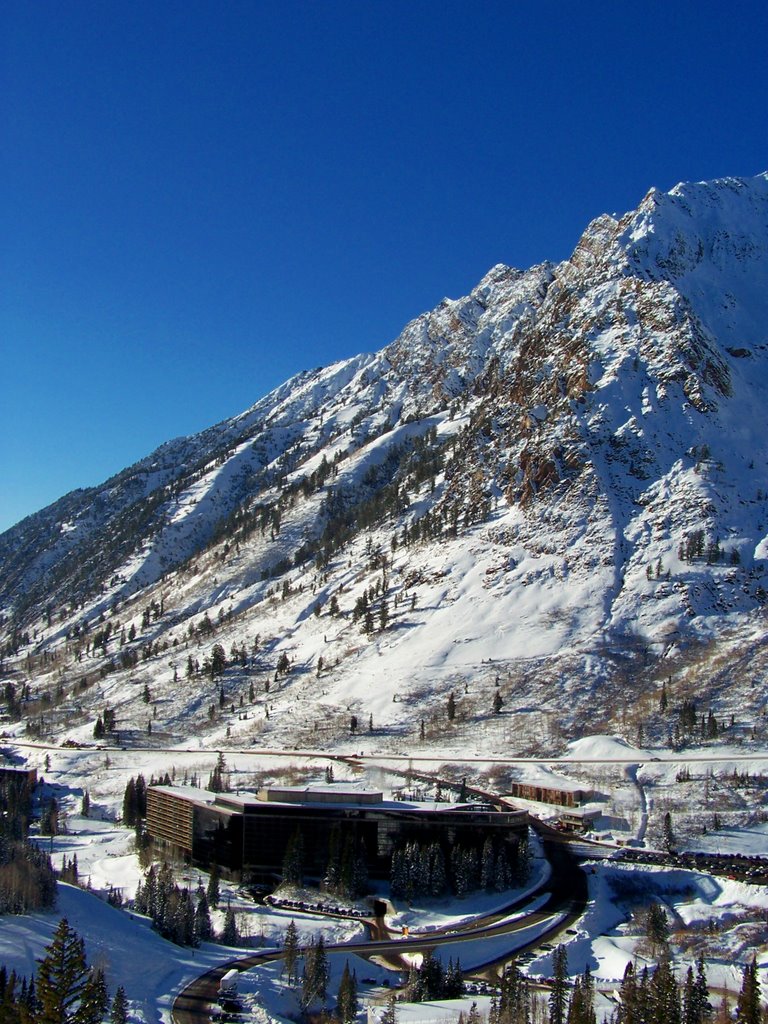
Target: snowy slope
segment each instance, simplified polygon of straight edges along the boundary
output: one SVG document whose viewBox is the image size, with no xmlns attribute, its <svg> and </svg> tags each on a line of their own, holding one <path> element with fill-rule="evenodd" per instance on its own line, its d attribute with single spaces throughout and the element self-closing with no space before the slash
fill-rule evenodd
<svg viewBox="0 0 768 1024">
<path fill-rule="evenodd" d="M 745 694 L 731 686 L 764 673 L 763 625 L 768 547 L 768 461 L 761 414 L 768 395 L 768 174 L 650 191 L 635 211 L 589 224 L 570 260 L 520 271 L 497 265 L 468 295 L 420 316 L 383 350 L 299 375 L 240 415 L 197 436 L 172 442 L 96 490 L 70 494 L 0 537 L 0 596 L 13 652 L 41 656 L 24 668 L 40 690 L 54 686 L 49 651 L 71 682 L 89 668 L 102 673 L 99 700 L 114 700 L 130 729 L 145 731 L 148 708 L 140 706 L 136 684 L 146 681 L 164 700 L 157 727 L 175 738 L 189 726 L 222 736 L 224 708 L 201 693 L 195 668 L 221 642 L 230 661 L 224 698 L 244 710 L 227 722 L 232 735 L 272 743 L 346 736 L 349 714 L 365 710 L 395 744 L 413 736 L 420 719 L 434 743 L 444 739 L 443 705 L 451 690 L 462 696 L 459 721 L 480 723 L 488 743 L 501 750 L 520 732 L 528 745 L 556 743 L 560 727 L 577 732 L 586 715 L 615 726 L 617 693 L 634 702 L 667 675 L 681 673 L 725 714 L 744 708 Z M 504 687 L 505 715 L 489 714 L 496 682 Z M 749 714 L 761 712 L 761 692 L 746 692 Z M 89 639 L 108 624 L 112 635 L 96 649 Z M 731 657 L 735 676 L 716 658 L 714 643 Z M 274 675 L 283 654 L 291 671 Z"/>
</svg>

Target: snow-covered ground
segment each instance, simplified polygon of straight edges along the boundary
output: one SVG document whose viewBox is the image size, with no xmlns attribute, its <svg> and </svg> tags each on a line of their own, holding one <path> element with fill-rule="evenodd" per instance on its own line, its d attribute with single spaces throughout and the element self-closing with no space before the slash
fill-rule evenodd
<svg viewBox="0 0 768 1024">
<path fill-rule="evenodd" d="M 652 898 L 664 904 L 673 928 L 673 942 L 681 967 L 704 951 L 711 984 L 738 990 L 741 964 L 756 950 L 762 973 L 768 966 L 760 951 L 768 938 L 764 924 L 768 905 L 768 888 L 690 871 L 602 861 L 589 865 L 590 902 L 586 914 L 569 933 L 562 932 L 572 975 L 588 966 L 607 993 L 620 981 L 628 959 L 646 960 L 648 952 L 631 913 Z M 65 828 L 59 836 L 42 841 L 58 865 L 76 855 L 80 879 L 102 894 L 113 887 L 130 899 L 142 875 L 131 831 L 116 823 L 126 782 L 140 770 L 148 777 L 174 772 L 178 782 L 194 774 L 204 783 L 217 758 L 214 753 L 49 750 L 32 755 L 46 779 L 44 793 L 57 795 Z M 120 983 L 126 988 L 136 1019 L 152 1024 L 167 1020 L 172 997 L 186 981 L 210 966 L 237 955 L 239 951 L 208 943 L 195 951 L 181 949 L 160 938 L 141 916 L 109 906 L 95 894 L 60 884 L 58 908 L 52 913 L 3 918 L 0 924 L 0 961 L 29 977 L 60 916 L 65 916 L 85 938 L 90 960 L 104 965 L 112 992 Z M 692 783 L 677 781 L 686 757 L 670 762 L 653 759 L 670 753 L 636 749 L 612 737 L 595 736 L 571 745 L 564 760 L 514 768 L 549 786 L 560 780 L 590 780 L 610 795 L 614 784 L 625 802 L 641 788 L 649 805 L 672 806 L 675 791 Z M 255 903 L 240 887 L 224 882 L 224 899 L 213 919 L 218 930 L 223 926 L 223 906 L 231 900 L 245 944 L 240 952 L 280 947 L 288 922 L 294 919 L 303 942 L 321 933 L 326 945 L 357 943 L 365 937 L 360 921 L 322 918 Z M 388 923 L 394 931 L 431 932 L 466 927 L 473 917 L 493 911 L 547 883 L 548 865 L 538 852 L 525 890 L 495 896 L 481 895 L 453 901 L 397 903 Z M 325 758 L 292 759 L 231 753 L 227 763 L 237 784 L 287 776 L 324 780 Z M 459 958 L 465 970 L 499 956 L 510 955 L 554 924 L 554 919 L 502 937 L 451 943 L 440 950 L 444 961 Z M 261 1004 L 255 1019 L 290 1016 L 297 998 L 280 980 L 278 966 L 250 970 L 240 986 L 250 1004 Z M 724 851 L 729 841 L 742 852 L 766 853 L 767 829 L 757 824 L 747 828 L 725 828 L 701 837 L 697 847 Z M 382 966 L 348 957 L 356 968 L 363 1002 L 382 1007 L 388 990 L 383 982 L 399 980 Z M 484 998 L 472 996 L 457 1005 L 419 1006 L 405 1014 L 408 1020 L 446 1020 L 476 999 L 482 1013 Z M 721 751 L 724 779 L 736 770 L 758 774 L 765 762 L 725 747 Z M 544 948 L 524 966 L 532 977 L 551 976 L 551 953 Z M 180 867 L 177 880 L 193 889 L 208 878 L 195 868 Z M 402 784 L 401 777 L 371 767 L 368 781 Z M 512 917 L 539 910 L 546 897 L 529 895 L 528 903 Z M 91 814 L 84 818 L 79 811 L 85 789 L 91 797 Z M 348 954 L 332 956 L 332 969 L 338 977 Z M 715 791 L 716 774 L 707 782 Z M 553 809 L 540 804 L 542 815 Z"/>
</svg>

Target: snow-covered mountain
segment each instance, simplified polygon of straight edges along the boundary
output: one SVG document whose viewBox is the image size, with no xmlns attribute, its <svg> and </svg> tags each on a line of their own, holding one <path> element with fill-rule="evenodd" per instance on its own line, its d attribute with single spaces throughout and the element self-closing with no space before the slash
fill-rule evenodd
<svg viewBox="0 0 768 1024">
<path fill-rule="evenodd" d="M 768 395 L 768 173 L 756 177 L 679 185 L 666 194 L 652 189 L 634 212 L 600 217 L 588 226 L 569 261 L 521 270 L 496 265 L 468 295 L 421 315 L 382 351 L 300 374 L 241 414 L 193 437 L 172 441 L 98 488 L 74 492 L 0 536 L 0 601 L 10 650 L 23 657 L 37 686 L 51 688 L 53 665 L 71 681 L 97 664 L 128 724 L 145 720 L 130 682 L 145 681 L 164 696 L 168 735 L 190 725 L 221 732 L 223 720 L 200 695 L 195 669 L 219 642 L 227 655 L 225 698 L 260 708 L 259 734 L 307 741 L 362 709 L 393 737 L 442 731 L 446 695 L 462 694 L 460 721 L 486 722 L 489 743 L 509 744 L 529 713 L 540 742 L 554 741 L 557 728 L 576 730 L 586 714 L 616 726 L 621 707 L 639 713 L 659 678 L 674 675 L 725 714 L 743 706 L 745 681 L 762 677 L 768 545 L 768 452 L 763 417 Z M 228 721 L 231 734 L 252 735 L 254 715 Z M 486 716 L 498 682 L 506 713 Z M 313 712 L 295 716 L 296 701 L 304 698 Z M 763 689 L 747 694 L 755 711 Z"/>
</svg>

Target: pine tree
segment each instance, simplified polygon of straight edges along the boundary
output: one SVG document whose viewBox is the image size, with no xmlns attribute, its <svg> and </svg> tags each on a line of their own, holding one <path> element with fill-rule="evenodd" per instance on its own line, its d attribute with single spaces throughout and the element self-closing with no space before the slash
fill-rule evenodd
<svg viewBox="0 0 768 1024">
<path fill-rule="evenodd" d="M 127 1024 L 128 1017 L 127 1014 L 128 1008 L 126 995 L 123 987 L 119 986 L 116 991 L 112 1003 L 110 1014 L 110 1018 L 111 1024 Z"/>
<path fill-rule="evenodd" d="M 457 958 L 455 964 L 451 958 L 445 973 L 443 989 L 445 998 L 460 998 L 464 993 L 464 984 L 460 962 Z"/>
<path fill-rule="evenodd" d="M 234 910 L 231 906 L 226 910 L 224 926 L 222 934 L 222 943 L 231 946 L 236 946 L 240 939 Z"/>
<path fill-rule="evenodd" d="M 328 842 L 328 859 L 325 877 L 325 885 L 328 891 L 332 893 L 338 893 L 341 877 L 341 866 L 340 855 L 341 839 L 340 826 L 336 822 L 330 830 Z"/>
<path fill-rule="evenodd" d="M 591 977 L 589 983 L 581 976 L 575 981 L 568 1008 L 567 1019 L 567 1024 L 595 1024 L 596 1020 L 592 1004 Z"/>
<path fill-rule="evenodd" d="M 317 999 L 324 1001 L 326 997 L 329 977 L 329 969 L 322 936 L 320 935 L 315 943 L 314 939 L 305 952 L 300 1002 L 303 1009 L 307 1008 Z"/>
<path fill-rule="evenodd" d="M 303 882 L 304 864 L 304 848 L 302 832 L 297 828 L 288 841 L 282 867 L 283 883 L 290 885 L 302 886 Z"/>
<path fill-rule="evenodd" d="M 397 1024 L 396 995 L 395 991 L 391 991 L 388 998 L 386 1007 L 380 1018 L 380 1024 Z"/>
<path fill-rule="evenodd" d="M 552 955 L 553 971 L 553 977 L 549 1000 L 549 1024 L 565 1024 L 567 1003 L 567 953 L 565 948 L 561 943 L 554 951 Z"/>
<path fill-rule="evenodd" d="M 57 836 L 59 830 L 58 807 L 56 799 L 51 797 L 46 806 L 41 817 L 40 830 L 43 835 L 50 836 Z"/>
<path fill-rule="evenodd" d="M 651 1013 L 649 1024 L 681 1024 L 680 995 L 679 991 L 669 958 L 665 956 L 660 961 L 656 970 L 651 977 L 650 988 L 650 1009 Z"/>
<path fill-rule="evenodd" d="M 342 1024 L 351 1024 L 355 1019 L 358 1010 L 357 987 L 356 977 L 349 969 L 347 961 L 344 968 L 337 995 L 337 1015 Z"/>
<path fill-rule="evenodd" d="M 100 1024 L 109 1006 L 109 997 L 103 970 L 99 967 L 91 970 L 84 987 L 79 1007 L 75 1017 L 77 1024 Z"/>
<path fill-rule="evenodd" d="M 626 966 L 619 992 L 620 997 L 617 1013 L 617 1024 L 634 1024 L 639 1019 L 636 1013 L 638 999 L 637 984 L 634 967 L 630 960 Z"/>
<path fill-rule="evenodd" d="M 447 875 L 445 857 L 442 847 L 438 842 L 430 843 L 429 854 L 429 893 L 434 897 L 442 896 L 445 892 L 447 885 Z"/>
<path fill-rule="evenodd" d="M 298 942 L 298 932 L 294 921 L 292 918 L 286 930 L 283 943 L 283 954 L 284 970 L 288 984 L 293 984 L 297 980 Z"/>
<path fill-rule="evenodd" d="M 705 971 L 703 955 L 700 955 L 696 967 L 696 978 L 694 983 L 693 996 L 693 1011 L 696 1017 L 692 1024 L 701 1024 L 708 1019 L 710 1012 L 710 995 Z"/>
<path fill-rule="evenodd" d="M 220 873 L 218 865 L 214 862 L 211 866 L 210 874 L 206 892 L 208 903 L 210 907 L 217 908 L 220 900 Z"/>
<path fill-rule="evenodd" d="M 220 750 L 214 770 L 210 774 L 207 789 L 212 792 L 219 792 L 228 791 L 229 787 L 226 774 L 227 767 L 225 757 Z"/>
<path fill-rule="evenodd" d="M 498 1018 L 496 1024 L 529 1024 L 531 1013 L 531 1007 L 530 992 L 527 981 L 514 962 L 506 966 L 500 981 L 499 998 L 496 1010 Z"/>
<path fill-rule="evenodd" d="M 668 706 L 668 698 L 666 686 L 666 682 L 663 682 L 660 696 L 659 701 L 659 710 L 662 712 L 666 711 Z"/>
<path fill-rule="evenodd" d="M 483 846 L 481 858 L 481 888 L 487 891 L 491 891 L 494 887 L 495 873 L 495 863 L 493 839 L 488 835 Z"/>
<path fill-rule="evenodd" d="M 26 991 L 20 999 L 20 1012 L 21 1024 L 33 1024 L 37 1017 L 38 1007 L 35 980 L 32 976 Z"/>
<path fill-rule="evenodd" d="M 39 964 L 37 980 L 37 995 L 39 1010 L 36 1024 L 78 1024 L 78 1013 L 89 978 L 83 941 L 69 925 L 66 918 L 62 918 L 54 933 L 52 940 Z"/>
<path fill-rule="evenodd" d="M 137 818 L 136 789 L 136 783 L 132 776 L 126 785 L 123 800 L 123 809 L 122 813 L 123 823 L 127 826 L 134 826 Z"/>
<path fill-rule="evenodd" d="M 330 974 L 328 961 L 322 934 L 319 934 L 315 949 L 315 957 L 316 985 L 319 998 L 324 1001 L 326 997 Z"/>
<path fill-rule="evenodd" d="M 669 925 L 666 914 L 663 908 L 660 904 L 654 902 L 650 904 L 645 914 L 645 921 L 644 925 L 654 953 L 658 952 L 659 948 L 665 948 L 669 938 Z"/>
<path fill-rule="evenodd" d="M 195 935 L 198 940 L 203 941 L 209 941 L 213 936 L 213 926 L 211 920 L 208 899 L 204 890 L 199 893 L 198 900 L 195 912 Z"/>
<path fill-rule="evenodd" d="M 738 996 L 735 1016 L 736 1024 L 760 1024 L 761 1019 L 760 988 L 759 980 L 757 975 L 756 960 L 754 956 L 750 964 L 745 965 L 743 972 L 741 989 Z"/>
<path fill-rule="evenodd" d="M 427 952 L 424 956 L 420 971 L 422 986 L 422 999 L 429 1000 L 442 998 L 444 993 L 444 975 L 442 963 L 438 957 L 434 956 L 431 952 Z"/>
</svg>

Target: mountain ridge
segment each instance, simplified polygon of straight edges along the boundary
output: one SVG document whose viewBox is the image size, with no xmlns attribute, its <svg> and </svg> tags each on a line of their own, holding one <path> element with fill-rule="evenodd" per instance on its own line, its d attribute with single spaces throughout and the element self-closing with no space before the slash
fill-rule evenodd
<svg viewBox="0 0 768 1024">
<path fill-rule="evenodd" d="M 525 680 L 529 666 L 544 659 L 555 680 L 565 670 L 613 679 L 619 664 L 642 649 L 646 667 L 724 635 L 762 636 L 768 571 L 768 451 L 760 429 L 768 384 L 768 172 L 752 178 L 678 185 L 668 193 L 650 190 L 634 212 L 592 220 L 568 260 L 520 270 L 496 264 L 468 294 L 415 317 L 384 349 L 296 375 L 242 413 L 191 437 L 174 439 L 96 488 L 73 492 L 0 536 L 0 602 L 12 651 L 25 649 L 17 638 L 32 629 L 31 648 L 41 652 L 113 618 L 124 626 L 131 606 L 163 604 L 156 628 L 144 629 L 150 649 L 205 612 L 237 619 L 247 632 L 274 632 L 269 672 L 287 650 L 308 671 L 324 658 L 316 627 L 330 625 L 346 638 L 336 653 L 340 694 L 350 660 L 391 665 L 390 703 L 409 670 L 424 669 L 423 702 L 490 658 Z M 110 672 L 121 672 L 117 646 L 101 648 Z M 428 598 L 430 613 L 414 614 Z"/>
</svg>

